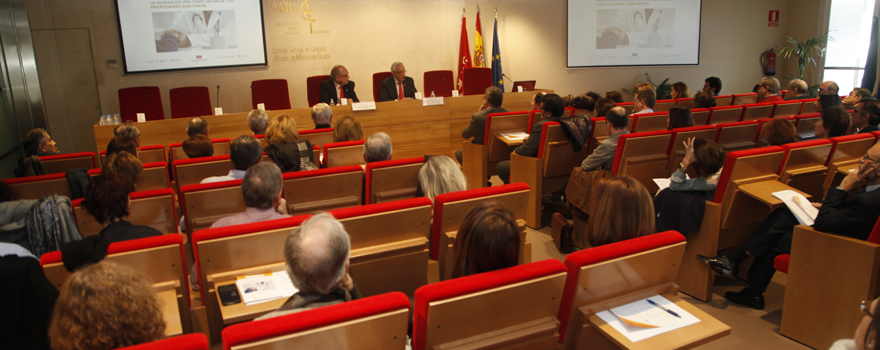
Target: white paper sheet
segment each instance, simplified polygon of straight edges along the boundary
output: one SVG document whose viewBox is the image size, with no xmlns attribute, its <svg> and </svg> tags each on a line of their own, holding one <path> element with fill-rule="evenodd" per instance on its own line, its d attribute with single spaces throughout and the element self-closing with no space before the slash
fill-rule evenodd
<svg viewBox="0 0 880 350">
<path fill-rule="evenodd" d="M 243 302 L 248 306 L 282 298 L 288 298 L 298 291 L 294 286 L 287 273 L 283 271 L 273 273 L 269 275 L 258 275 L 246 276 L 235 281 Z"/>
<path fill-rule="evenodd" d="M 353 103 L 351 104 L 352 108 L 352 111 L 356 111 L 375 110 L 376 108 L 376 103 L 372 101 L 368 102 L 363 102 Z"/>
<path fill-rule="evenodd" d="M 658 192 L 669 187 L 672 181 L 668 178 L 656 178 L 652 180 L 659 186 Z"/>
<path fill-rule="evenodd" d="M 422 99 L 423 103 L 423 106 L 444 105 L 444 99 L 441 95 L 441 97 L 430 97 Z"/>
<path fill-rule="evenodd" d="M 783 201 L 791 212 L 794 214 L 801 225 L 812 226 L 819 210 L 812 206 L 811 202 L 802 195 L 792 190 L 785 190 L 772 193 L 773 196 Z"/>
<path fill-rule="evenodd" d="M 514 141 L 521 141 L 528 137 L 530 135 L 524 132 L 510 132 L 508 133 L 501 133 L 501 136 L 509 140 Z"/>
<path fill-rule="evenodd" d="M 658 295 L 605 311 L 595 314 L 632 342 L 636 342 L 683 327 L 701 322 L 699 319 L 667 299 Z M 628 326 L 615 315 L 637 320 L 656 325 L 656 328 L 645 328 Z M 678 314 L 681 318 L 676 317 L 657 307 L 648 303 L 647 299 L 651 300 Z"/>
</svg>

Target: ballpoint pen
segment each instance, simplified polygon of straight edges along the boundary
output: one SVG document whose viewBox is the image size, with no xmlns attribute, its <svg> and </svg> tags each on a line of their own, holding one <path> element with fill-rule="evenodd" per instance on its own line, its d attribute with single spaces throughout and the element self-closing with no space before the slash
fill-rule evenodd
<svg viewBox="0 0 880 350">
<path fill-rule="evenodd" d="M 648 303 L 659 308 L 676 317 L 680 318 L 682 317 L 675 312 L 649 299 L 646 299 Z"/>
</svg>

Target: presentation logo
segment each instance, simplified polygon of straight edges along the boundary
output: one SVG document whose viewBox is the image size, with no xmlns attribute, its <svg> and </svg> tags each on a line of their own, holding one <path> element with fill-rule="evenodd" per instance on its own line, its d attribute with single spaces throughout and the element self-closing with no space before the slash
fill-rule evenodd
<svg viewBox="0 0 880 350">
<path fill-rule="evenodd" d="M 302 12 L 302 19 L 308 23 L 310 28 L 310 34 L 315 34 L 313 23 L 317 22 L 317 18 L 313 18 L 314 10 L 310 8 L 309 0 L 303 0 L 298 6 L 296 1 L 269 1 L 269 10 L 274 13 L 290 13 L 300 11 Z"/>
</svg>

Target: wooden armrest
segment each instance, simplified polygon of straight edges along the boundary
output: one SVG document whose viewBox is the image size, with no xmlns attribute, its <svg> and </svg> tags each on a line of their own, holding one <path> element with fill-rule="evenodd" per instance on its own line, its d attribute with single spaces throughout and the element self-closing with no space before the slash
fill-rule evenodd
<svg viewBox="0 0 880 350">
<path fill-rule="evenodd" d="M 305 211 L 333 207 L 344 206 L 349 205 L 353 206 L 360 205 L 360 200 L 355 196 L 347 196 L 349 197 L 344 197 L 324 200 L 289 204 L 288 207 L 288 211 L 292 213 L 298 211 Z"/>
<path fill-rule="evenodd" d="M 665 162 L 669 157 L 664 153 L 662 154 L 650 155 L 635 157 L 630 157 L 624 160 L 630 165 L 634 165 L 647 163 L 654 162 L 661 160 Z"/>
<path fill-rule="evenodd" d="M 771 195 L 772 193 L 787 190 L 792 190 L 801 194 L 808 199 L 812 196 L 775 180 L 767 180 L 763 181 L 746 184 L 738 186 L 738 190 L 774 208 L 783 205 L 783 201 Z"/>
<path fill-rule="evenodd" d="M 416 187 L 405 188 L 401 189 L 385 191 L 375 193 L 377 201 L 376 203 L 386 201 L 390 198 L 402 197 L 411 195 L 414 196 L 417 190 Z"/>
<path fill-rule="evenodd" d="M 726 144 L 724 146 L 725 149 L 735 149 L 752 146 L 756 143 L 752 141 L 745 141 L 743 142 L 742 142 Z"/>
<path fill-rule="evenodd" d="M 815 174 L 827 171 L 827 167 L 823 165 L 817 165 L 796 169 L 785 171 L 789 176 L 801 176 L 806 175 Z"/>
<path fill-rule="evenodd" d="M 351 250 L 351 260 L 355 260 L 357 258 L 369 256 L 374 257 L 381 255 L 395 254 L 407 250 L 423 250 L 428 248 L 428 238 L 422 237 L 406 240 L 388 243 Z"/>
<path fill-rule="evenodd" d="M 856 164 L 844 165 L 838 167 L 837 169 L 837 173 L 844 175 L 848 175 L 853 169 L 858 169 L 859 165 L 857 162 Z"/>
</svg>

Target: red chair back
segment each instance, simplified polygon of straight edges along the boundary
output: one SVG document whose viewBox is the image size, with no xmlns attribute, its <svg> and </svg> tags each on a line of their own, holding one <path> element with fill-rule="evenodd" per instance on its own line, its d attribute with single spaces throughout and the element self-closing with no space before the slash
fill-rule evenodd
<svg viewBox="0 0 880 350">
<path fill-rule="evenodd" d="M 373 93 L 374 101 L 380 101 L 379 97 L 381 88 L 381 82 L 386 79 L 392 76 L 392 73 L 389 71 L 374 73 L 372 77 L 373 87 Z"/>
<path fill-rule="evenodd" d="M 717 107 L 728 106 L 732 104 L 733 100 L 733 95 L 721 95 L 719 96 L 715 96 L 716 105 Z"/>
<path fill-rule="evenodd" d="M 197 87 L 187 87 L 177 88 L 169 90 L 171 110 L 172 118 L 189 118 L 197 116 L 208 116 L 213 115 L 208 87 L 202 86 Z"/>
<path fill-rule="evenodd" d="M 119 348 L 119 350 L 209 350 L 210 346 L 207 337 L 202 333 L 191 333 L 189 334 L 181 335 L 151 342 L 127 347 Z"/>
<path fill-rule="evenodd" d="M 311 107 L 319 103 L 320 95 L 320 83 L 331 78 L 330 75 L 319 75 L 317 76 L 311 76 L 307 78 L 307 96 L 308 106 Z M 339 103 L 338 101 L 335 102 Z"/>
<path fill-rule="evenodd" d="M 64 154 L 44 156 L 39 157 L 42 164 L 50 174 L 53 173 L 63 173 L 71 169 L 76 169 L 80 168 L 91 169 L 97 168 L 97 164 L 95 154 L 94 152 L 79 152 L 81 153 Z"/>
<path fill-rule="evenodd" d="M 356 141 L 337 142 L 325 144 L 322 150 L 323 154 L 322 168 L 350 165 L 356 165 L 365 164 L 366 162 L 363 158 L 363 145 L 365 144 L 365 140 L 360 140 Z M 341 152 L 343 148 L 346 152 Z"/>
<path fill-rule="evenodd" d="M 735 122 L 740 121 L 741 117 L 742 117 L 743 107 L 738 105 L 730 105 L 732 106 L 714 107 L 709 107 L 710 113 L 706 124 L 717 124 Z"/>
<path fill-rule="evenodd" d="M 160 120 L 165 119 L 159 87 L 154 86 L 148 86 L 144 87 L 135 87 L 119 89 L 118 94 L 121 122 L 137 122 L 137 113 L 145 113 L 146 120 Z"/>
<path fill-rule="evenodd" d="M 424 96 L 430 96 L 433 91 L 436 97 L 451 97 L 453 88 L 453 72 L 450 70 L 439 70 L 435 71 L 428 71 L 424 73 L 423 78 Z"/>
<path fill-rule="evenodd" d="M 266 110 L 282 110 L 291 108 L 288 84 L 286 79 L 267 79 L 265 80 L 256 80 L 251 83 L 252 101 L 252 109 L 257 109 L 258 103 L 263 103 Z"/>
<path fill-rule="evenodd" d="M 758 98 L 757 93 L 748 93 L 746 94 L 733 94 L 733 99 L 731 105 L 742 105 L 756 103 Z"/>
<path fill-rule="evenodd" d="M 493 86 L 492 76 L 492 72 L 491 68 L 465 68 L 463 75 L 463 85 L 462 87 L 463 95 L 481 95 L 485 93 L 486 88 Z"/>
<path fill-rule="evenodd" d="M 727 153 L 723 167 L 723 169 L 718 181 L 716 191 L 712 201 L 716 203 L 722 203 L 728 186 L 732 180 L 730 178 L 735 177 L 737 159 L 774 153 L 779 153 L 781 158 L 785 151 L 779 146 L 770 146 L 761 148 L 737 151 Z M 774 169 L 773 173 L 778 172 L 778 163 Z"/>
</svg>

